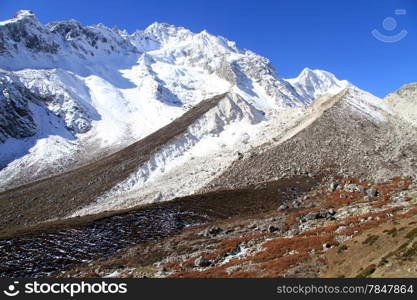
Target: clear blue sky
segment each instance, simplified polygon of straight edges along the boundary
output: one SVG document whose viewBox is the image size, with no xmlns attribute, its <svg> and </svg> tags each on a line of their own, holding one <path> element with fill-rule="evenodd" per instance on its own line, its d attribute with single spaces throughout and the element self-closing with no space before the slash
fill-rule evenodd
<svg viewBox="0 0 417 300">
<path fill-rule="evenodd" d="M 155 21 L 164 22 L 185 27 L 195 32 L 205 29 L 209 32 L 236 41 L 240 47 L 246 48 L 271 59 L 279 74 L 284 78 L 296 76 L 305 67 L 323 69 L 332 72 L 341 79 L 345 79 L 379 96 L 383 96 L 406 83 L 417 81 L 417 0 L 313 0 L 244 1 L 230 0 L 217 1 L 177 0 L 166 1 L 158 0 L 137 1 L 131 0 L 106 1 L 84 0 L 59 1 L 53 0 L 0 0 L 0 19 L 11 18 L 18 9 L 31 9 L 42 23 L 57 20 L 76 19 L 85 25 L 100 23 L 110 26 L 116 25 L 131 32 L 137 29 L 142 29 Z M 404 29 L 408 32 L 406 37 L 395 43 L 387 43 L 377 40 L 370 32 L 375 29 L 387 36 L 394 36 Z M 406 14 L 395 15 L 395 9 L 406 9 Z"/>
</svg>

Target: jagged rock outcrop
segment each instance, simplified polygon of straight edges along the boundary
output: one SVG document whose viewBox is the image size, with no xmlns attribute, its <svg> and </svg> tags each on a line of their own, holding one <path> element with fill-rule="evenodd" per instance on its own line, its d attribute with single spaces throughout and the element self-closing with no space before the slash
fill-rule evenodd
<svg viewBox="0 0 417 300">
<path fill-rule="evenodd" d="M 35 97 L 13 76 L 9 76 L 0 74 L 0 110 L 2 113 L 0 116 L 0 143 L 4 143 L 9 138 L 16 138 L 14 139 L 24 138 L 32 136 L 36 133 L 36 125 L 33 118 L 32 113 L 29 107 L 29 102 Z"/>
</svg>

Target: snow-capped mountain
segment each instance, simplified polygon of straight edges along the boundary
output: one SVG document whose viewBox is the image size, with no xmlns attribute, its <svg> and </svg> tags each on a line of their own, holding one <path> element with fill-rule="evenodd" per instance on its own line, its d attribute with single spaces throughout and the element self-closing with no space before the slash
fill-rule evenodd
<svg viewBox="0 0 417 300">
<path fill-rule="evenodd" d="M 305 68 L 298 77 L 291 79 L 286 79 L 295 89 L 299 95 L 311 102 L 318 97 L 327 93 L 332 94 L 336 94 L 342 90 L 349 87 L 353 87 L 354 86 L 345 80 L 339 80 L 331 73 L 326 71 L 320 70 L 314 70 L 307 68 Z"/>
<path fill-rule="evenodd" d="M 301 75 L 295 80 L 285 80 L 280 77 L 269 60 L 250 51 L 237 47 L 235 43 L 206 32 L 194 33 L 184 28 L 162 23 L 154 23 L 144 30 L 139 30 L 131 34 L 116 28 L 111 29 L 103 25 L 83 26 L 76 20 L 54 22 L 44 25 L 39 22 L 31 11 L 19 11 L 13 19 L 0 22 L 0 105 L 2 109 L 0 113 L 0 187 L 7 188 L 93 161 L 141 139 L 177 118 L 204 99 L 227 92 L 242 98 L 251 110 L 260 111 L 268 121 L 278 111 L 291 107 L 306 106 L 323 93 L 336 93 L 347 83 L 339 81 L 330 73 L 314 71 L 315 76 Z"/>
</svg>

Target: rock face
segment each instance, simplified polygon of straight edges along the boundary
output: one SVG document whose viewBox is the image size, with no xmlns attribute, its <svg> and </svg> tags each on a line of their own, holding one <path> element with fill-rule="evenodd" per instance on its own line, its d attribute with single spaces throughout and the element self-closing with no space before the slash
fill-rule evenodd
<svg viewBox="0 0 417 300">
<path fill-rule="evenodd" d="M 33 136 L 36 132 L 36 125 L 33 118 L 32 113 L 29 107 L 29 102 L 34 98 L 31 92 L 26 89 L 23 85 L 19 83 L 17 79 L 9 76 L 0 76 L 0 110 L 2 113 L 0 120 L 0 143 L 4 143 L 9 138 L 13 138 L 18 139 Z"/>
<path fill-rule="evenodd" d="M 41 25 L 34 14 L 30 11 L 23 10 L 18 12 L 12 19 L 4 21 L 0 23 L 0 53 L 3 57 L 1 65 L 3 68 L 16 70 L 26 68 L 30 65 L 41 67 L 47 67 L 51 64 L 57 64 L 62 63 L 53 58 L 59 56 L 65 60 L 62 56 L 67 56 L 67 59 L 76 59 L 75 62 L 99 55 L 103 55 L 110 56 L 116 54 L 125 54 L 139 52 L 129 41 L 122 38 L 119 33 L 101 25 L 94 27 L 83 27 L 79 22 L 74 20 L 59 22 L 53 22 L 46 25 Z M 21 60 L 22 55 L 28 55 L 25 59 Z M 46 59 L 52 59 L 48 63 Z"/>
<path fill-rule="evenodd" d="M 0 49 L 2 54 L 8 56 L 13 56 L 17 51 L 21 50 L 19 46 L 26 48 L 31 51 L 36 52 L 41 52 L 53 54 L 57 53 L 59 46 L 52 41 L 41 38 L 36 30 L 38 23 L 34 14 L 29 11 L 19 11 L 10 22 L 4 21 L 0 36 Z M 13 43 L 9 43 L 11 39 Z"/>
<path fill-rule="evenodd" d="M 4 71 L 0 71 L 0 88 L 2 92 L 0 105 L 6 106 L 1 113 L 4 114 L 4 119 L 8 122 L 2 127 L 3 131 L 16 132 L 20 134 L 10 134 L 9 137 L 18 138 L 22 138 L 32 136 L 42 131 L 42 127 L 46 127 L 51 125 L 38 123 L 34 122 L 34 115 L 49 114 L 61 120 L 64 124 L 66 130 L 73 134 L 85 133 L 91 129 L 93 120 L 98 118 L 96 111 L 92 106 L 83 101 L 88 100 L 89 96 L 81 91 L 75 91 L 76 87 L 80 84 L 80 80 L 75 77 L 58 70 L 44 71 L 40 72 L 33 70 L 31 71 L 10 72 Z M 44 85 L 44 81 L 54 81 L 54 86 Z M 1 143 L 7 139 L 4 134 Z M 16 116 L 11 119 L 11 115 Z"/>
</svg>

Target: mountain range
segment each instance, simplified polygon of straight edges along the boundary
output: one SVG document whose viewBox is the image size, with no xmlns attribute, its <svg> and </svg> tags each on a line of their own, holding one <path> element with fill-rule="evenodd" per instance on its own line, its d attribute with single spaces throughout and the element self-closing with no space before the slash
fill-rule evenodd
<svg viewBox="0 0 417 300">
<path fill-rule="evenodd" d="M 145 29 L 131 32 L 101 25 L 83 26 L 77 20 L 61 21 L 41 24 L 31 11 L 19 11 L 13 18 L 0 23 L 0 191 L 1 225 L 8 228 L 18 228 L 47 221 L 99 214 L 196 195 L 246 189 L 261 190 L 270 184 L 300 177 L 309 181 L 340 177 L 380 183 L 395 177 L 414 178 L 417 165 L 417 83 L 411 83 L 381 99 L 345 80 L 339 80 L 330 72 L 305 68 L 297 78 L 283 79 L 269 60 L 222 37 L 212 35 L 205 31 L 194 33 L 187 29 L 163 23 L 154 23 Z"/>
<path fill-rule="evenodd" d="M 19 11 L 14 18 L 0 23 L 1 60 L 0 64 L 2 89 L 8 91 L 2 95 L 2 121 L 0 135 L 2 157 L 1 162 L 0 182 L 3 189 L 53 174 L 81 165 L 127 146 L 169 123 L 206 98 L 227 92 L 239 95 L 244 101 L 247 109 L 270 115 L 284 108 L 307 105 L 320 95 L 327 93 L 334 94 L 351 84 L 338 80 L 331 74 L 324 71 L 305 69 L 298 78 L 287 80 L 281 78 L 267 59 L 247 50 L 238 48 L 234 42 L 203 32 L 196 34 L 186 29 L 166 24 L 154 23 L 144 30 L 139 30 L 130 35 L 126 32 L 99 25 L 83 27 L 78 21 L 53 22 L 46 25 L 41 25 L 30 11 Z M 261 120 L 259 116 L 249 122 L 256 123 Z"/>
</svg>

